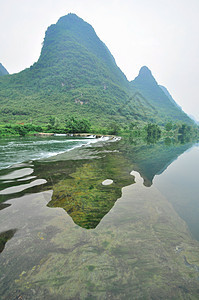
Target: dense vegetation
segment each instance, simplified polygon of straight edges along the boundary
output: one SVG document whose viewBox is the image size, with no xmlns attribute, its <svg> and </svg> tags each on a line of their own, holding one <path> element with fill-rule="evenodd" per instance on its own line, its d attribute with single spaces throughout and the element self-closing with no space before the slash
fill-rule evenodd
<svg viewBox="0 0 199 300">
<path fill-rule="evenodd" d="M 47 29 L 39 60 L 29 68 L 17 74 L 6 76 L 1 76 L 0 83 L 0 123 L 3 125 L 11 123 L 33 123 L 40 126 L 46 127 L 49 122 L 50 115 L 54 117 L 62 124 L 68 119 L 73 116 L 77 119 L 86 119 L 90 122 L 94 129 L 100 130 L 105 127 L 111 127 L 113 133 L 117 131 L 114 125 L 116 122 L 121 129 L 125 124 L 129 126 L 130 123 L 137 121 L 144 124 L 151 123 L 155 123 L 162 125 L 170 121 L 178 121 L 193 125 L 193 121 L 176 105 L 169 98 L 157 84 L 151 73 L 146 67 L 142 68 L 139 75 L 133 82 L 129 83 L 125 76 L 116 64 L 114 59 L 107 47 L 97 36 L 92 26 L 73 14 L 62 17 L 55 25 L 52 25 Z"/>
<path fill-rule="evenodd" d="M 150 70 L 146 67 L 142 67 L 140 71 L 138 76 L 130 83 L 132 91 L 133 90 L 137 89 L 140 93 L 139 99 L 142 104 L 148 104 L 149 109 L 155 113 L 156 112 L 157 114 L 155 118 L 156 122 L 165 124 L 165 121 L 174 120 L 178 120 L 182 122 L 185 122 L 189 124 L 193 124 L 193 122 L 182 110 L 175 102 L 165 87 L 158 85 L 156 81 L 152 75 Z M 146 112 L 148 110 L 145 108 Z"/>
<path fill-rule="evenodd" d="M 31 135 L 43 132 L 50 133 L 70 134 L 77 133 L 88 133 L 92 134 L 96 133 L 104 135 L 120 135 L 125 139 L 127 138 L 133 144 L 141 142 L 141 143 L 145 142 L 148 144 L 153 144 L 160 140 L 164 140 L 165 143 L 169 145 L 173 143 L 179 143 L 183 144 L 191 141 L 192 140 L 199 140 L 199 128 L 196 126 L 189 125 L 185 123 L 176 123 L 168 122 L 163 126 L 159 126 L 154 123 L 148 123 L 132 122 L 128 125 L 124 124 L 120 127 L 114 120 L 105 127 L 96 127 L 92 125 L 87 119 L 78 119 L 74 117 L 64 119 L 66 120 L 62 124 L 57 117 L 51 116 L 49 117 L 48 124 L 44 125 L 35 125 L 30 123 L 13 125 L 13 124 L 0 125 L 0 137 L 7 136 L 20 136 Z"/>
<path fill-rule="evenodd" d="M 15 135 L 24 136 L 28 134 L 32 134 L 38 132 L 42 132 L 43 128 L 40 126 L 31 124 L 27 124 L 23 125 L 19 124 L 15 125 L 8 124 L 4 126 L 0 126 L 0 136 L 10 136 Z"/>
</svg>

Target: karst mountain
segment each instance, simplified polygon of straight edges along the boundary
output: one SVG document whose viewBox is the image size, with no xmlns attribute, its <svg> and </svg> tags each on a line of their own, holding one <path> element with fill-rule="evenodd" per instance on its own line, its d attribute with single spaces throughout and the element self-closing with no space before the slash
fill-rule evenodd
<svg viewBox="0 0 199 300">
<path fill-rule="evenodd" d="M 26 69 L 19 73 L 0 77 L 0 117 L 2 121 L 17 121 L 26 122 L 30 120 L 34 122 L 47 122 L 50 116 L 57 116 L 61 121 L 71 116 L 85 117 L 95 124 L 107 124 L 112 121 L 116 121 L 120 123 L 132 122 L 136 120 L 148 122 L 155 122 L 163 124 L 170 120 L 192 123 L 192 121 L 161 88 L 157 83 L 148 67 L 142 67 L 137 77 L 133 81 L 129 82 L 124 74 L 117 65 L 114 58 L 106 46 L 99 38 L 96 34 L 92 26 L 74 14 L 69 14 L 60 18 L 57 23 L 50 26 L 46 31 L 44 40 L 39 59 L 31 67 Z"/>
</svg>

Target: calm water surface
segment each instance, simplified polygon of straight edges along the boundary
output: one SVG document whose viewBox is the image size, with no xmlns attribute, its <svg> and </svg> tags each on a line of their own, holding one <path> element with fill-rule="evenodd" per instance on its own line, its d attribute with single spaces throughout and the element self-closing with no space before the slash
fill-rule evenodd
<svg viewBox="0 0 199 300">
<path fill-rule="evenodd" d="M 1 169 L 0 174 L 0 299 L 150 299 L 197 299 L 199 295 L 198 283 L 199 277 L 199 179 L 199 149 L 197 144 L 173 145 L 165 146 L 163 142 L 155 145 L 130 144 L 123 141 L 115 142 L 102 140 L 96 143 L 88 144 L 88 140 L 65 140 L 65 138 L 26 138 L 0 140 Z M 111 184 L 104 185 L 103 181 Z M 77 147 L 71 151 L 67 150 Z"/>
<path fill-rule="evenodd" d="M 170 165 L 168 167 L 164 172 L 164 173 L 155 177 L 154 184 L 167 198 L 170 201 L 177 212 L 186 222 L 194 237 L 199 241 L 199 145 L 195 145 Z"/>
</svg>

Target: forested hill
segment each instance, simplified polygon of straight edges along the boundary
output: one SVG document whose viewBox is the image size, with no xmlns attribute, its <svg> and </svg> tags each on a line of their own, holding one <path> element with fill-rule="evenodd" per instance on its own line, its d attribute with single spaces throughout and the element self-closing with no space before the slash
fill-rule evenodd
<svg viewBox="0 0 199 300">
<path fill-rule="evenodd" d="M 44 43 L 39 60 L 33 67 L 37 70 L 45 69 L 50 75 L 56 75 L 57 83 L 63 82 L 69 89 L 72 85 L 76 87 L 86 85 L 84 84 L 89 84 L 103 86 L 112 83 L 122 86 L 128 86 L 128 82 L 125 76 L 117 66 L 113 57 L 108 49 L 102 41 L 97 36 L 91 25 L 90 25 L 74 14 L 70 14 L 63 17 L 58 20 L 57 24 L 49 26 L 45 36 Z"/>
<path fill-rule="evenodd" d="M 3 76 L 9 74 L 5 67 L 0 63 L 0 76 Z"/>
<path fill-rule="evenodd" d="M 0 115 L 3 120 L 17 120 L 21 121 L 30 119 L 42 122 L 47 121 L 50 115 L 55 115 L 62 120 L 72 115 L 79 117 L 86 117 L 92 121 L 106 122 L 110 117 L 124 121 L 126 120 L 126 116 L 121 116 L 119 109 L 128 99 L 128 93 L 129 83 L 125 76 L 116 64 L 114 59 L 110 52 L 103 42 L 98 38 L 92 26 L 85 22 L 74 14 L 70 14 L 59 19 L 57 23 L 49 27 L 46 32 L 43 45 L 39 59 L 33 66 L 17 74 L 1 79 L 0 84 Z"/>
<path fill-rule="evenodd" d="M 193 124 L 192 120 L 187 116 L 177 104 L 172 97 L 166 88 L 162 86 L 159 86 L 157 82 L 153 76 L 150 70 L 144 65 L 140 70 L 139 75 L 130 83 L 132 91 L 135 93 L 135 91 L 139 92 L 142 96 L 142 102 L 149 106 L 151 115 L 156 111 L 157 115 L 154 114 L 154 121 L 158 121 L 160 118 L 163 122 L 171 120 L 181 121 L 186 123 Z"/>
<path fill-rule="evenodd" d="M 35 123 L 41 123 L 48 122 L 50 116 L 55 116 L 62 121 L 71 116 L 79 118 L 87 117 L 92 123 L 105 124 L 114 121 L 125 123 L 137 120 L 148 122 L 154 121 L 158 123 L 164 123 L 170 119 L 181 120 L 187 122 L 190 120 L 186 115 L 173 104 L 159 87 L 153 78 L 149 76 L 143 81 L 143 72 L 130 84 L 126 77 L 116 64 L 115 60 L 106 46 L 97 36 L 93 27 L 74 14 L 69 14 L 60 18 L 56 24 L 50 26 L 46 32 L 40 57 L 31 67 L 17 74 L 6 76 L 2 76 L 0 80 L 0 122 L 6 122 L 11 121 L 26 122 L 31 120 Z M 162 105 L 165 101 L 169 106 L 169 111 L 167 105 Z M 152 94 L 147 92 L 152 87 Z"/>
<path fill-rule="evenodd" d="M 175 101 L 167 89 L 167 88 L 161 85 L 159 85 L 159 86 L 170 100 L 173 104 L 182 110 L 182 109 Z"/>
</svg>

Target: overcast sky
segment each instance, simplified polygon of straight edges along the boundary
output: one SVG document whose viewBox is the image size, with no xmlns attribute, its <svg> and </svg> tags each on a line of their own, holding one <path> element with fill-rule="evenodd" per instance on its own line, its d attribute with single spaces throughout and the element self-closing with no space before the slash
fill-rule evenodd
<svg viewBox="0 0 199 300">
<path fill-rule="evenodd" d="M 173 97 L 186 113 L 194 115 L 199 121 L 199 0 L 0 0 L 0 61 L 10 73 L 16 73 L 33 64 L 39 57 L 43 40 L 47 27 L 57 22 L 60 17 L 71 12 L 75 13 L 93 26 L 98 36 L 107 46 L 115 58 L 117 64 L 125 74 L 129 80 L 133 80 L 137 75 L 140 68 L 144 65 L 148 66 L 158 83 L 167 87 Z"/>
</svg>

